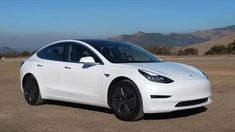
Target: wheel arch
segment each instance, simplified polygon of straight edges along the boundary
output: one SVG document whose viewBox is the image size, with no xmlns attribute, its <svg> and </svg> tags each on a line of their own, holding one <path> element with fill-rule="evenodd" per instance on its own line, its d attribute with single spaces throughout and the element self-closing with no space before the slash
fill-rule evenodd
<svg viewBox="0 0 235 132">
<path fill-rule="evenodd" d="M 142 96 L 139 89 L 136 84 L 133 80 L 127 77 L 123 76 L 118 76 L 120 77 L 117 77 L 111 81 L 111 83 L 109 85 L 107 95 L 107 102 L 109 107 L 111 108 L 111 98 L 110 97 L 113 90 L 113 88 L 115 85 L 116 84 L 121 81 L 124 80 L 128 80 L 132 82 L 136 87 L 139 92 L 141 99 L 142 101 Z"/>
<path fill-rule="evenodd" d="M 32 104 L 27 101 L 26 96 L 25 98 L 27 102 L 31 105 L 38 105 L 43 103 L 44 101 L 44 100 L 41 95 L 41 92 L 40 91 L 38 82 L 35 76 L 33 75 L 35 74 L 30 73 L 26 73 L 22 78 L 22 82 L 21 83 L 23 92 L 24 94 L 25 90 L 24 85 L 27 79 L 30 78 L 28 79 L 32 78 L 31 79 L 33 78 L 37 86 L 36 89 L 37 87 L 37 98 L 33 104 L 32 102 Z"/>
<path fill-rule="evenodd" d="M 31 76 L 35 77 L 34 76 L 32 73 L 27 73 L 23 76 L 21 84 L 22 88 L 23 91 L 24 89 L 24 83 L 25 79 Z"/>
</svg>

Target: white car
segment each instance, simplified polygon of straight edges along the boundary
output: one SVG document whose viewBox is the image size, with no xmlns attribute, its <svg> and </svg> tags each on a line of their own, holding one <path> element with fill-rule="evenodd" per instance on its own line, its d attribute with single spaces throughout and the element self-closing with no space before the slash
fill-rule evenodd
<svg viewBox="0 0 235 132">
<path fill-rule="evenodd" d="M 172 62 L 164 61 L 144 49 L 132 44 L 121 42 L 105 40 L 99 40 L 85 39 L 83 40 L 64 40 L 55 42 L 41 49 L 28 59 L 22 62 L 20 72 L 21 88 L 24 94 L 26 101 L 31 105 L 36 105 L 40 104 L 45 100 L 55 100 L 78 103 L 111 108 L 117 118 L 128 121 L 141 119 L 145 113 L 159 113 L 201 107 L 212 103 L 211 94 L 211 85 L 206 75 L 200 70 L 188 65 Z"/>
</svg>

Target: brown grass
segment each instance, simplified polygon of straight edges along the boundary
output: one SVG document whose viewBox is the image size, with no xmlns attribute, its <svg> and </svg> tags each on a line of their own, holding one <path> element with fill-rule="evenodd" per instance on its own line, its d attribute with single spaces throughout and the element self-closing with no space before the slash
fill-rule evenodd
<svg viewBox="0 0 235 132">
<path fill-rule="evenodd" d="M 222 45 L 227 46 L 227 45 L 235 40 L 235 32 L 232 32 L 222 37 L 212 39 L 212 40 L 206 42 L 190 45 L 186 47 L 190 47 L 197 48 L 198 50 L 198 54 L 201 55 L 202 55 L 212 47 L 216 45 Z"/>
</svg>

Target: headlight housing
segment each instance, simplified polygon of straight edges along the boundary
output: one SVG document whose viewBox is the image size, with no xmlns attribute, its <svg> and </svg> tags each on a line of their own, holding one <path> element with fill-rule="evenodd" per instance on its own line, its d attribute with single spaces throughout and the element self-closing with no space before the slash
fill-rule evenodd
<svg viewBox="0 0 235 132">
<path fill-rule="evenodd" d="M 150 72 L 143 70 L 138 70 L 144 77 L 151 81 L 159 83 L 170 83 L 175 82 L 173 80 L 163 76 Z"/>
</svg>

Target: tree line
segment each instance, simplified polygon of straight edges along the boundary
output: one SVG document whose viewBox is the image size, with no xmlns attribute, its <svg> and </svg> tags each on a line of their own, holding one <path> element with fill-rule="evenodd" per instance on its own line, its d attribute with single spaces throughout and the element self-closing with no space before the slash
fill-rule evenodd
<svg viewBox="0 0 235 132">
<path fill-rule="evenodd" d="M 162 46 L 155 45 L 148 48 L 146 49 L 148 50 L 152 53 L 158 55 L 198 55 L 198 49 L 194 48 L 188 48 L 178 49 Z M 207 51 L 206 50 L 205 55 L 218 55 L 231 54 L 235 54 L 235 39 L 234 41 L 228 44 L 228 46 L 220 45 L 216 45 L 212 47 Z M 0 58 L 4 58 L 2 57 L 9 58 L 26 57 L 28 57 L 32 55 L 36 52 L 36 50 L 31 52 L 30 51 L 16 52 L 14 52 L 3 54 L 0 53 Z"/>
<path fill-rule="evenodd" d="M 198 53 L 198 49 L 194 48 L 188 48 L 180 49 L 178 50 L 174 48 L 169 48 L 169 47 L 154 45 L 156 46 L 153 46 L 149 48 L 146 49 L 148 50 L 152 53 L 158 55 L 197 55 Z"/>
<path fill-rule="evenodd" d="M 24 57 L 28 57 L 34 54 L 36 51 L 23 51 L 21 52 L 11 52 L 3 54 L 4 53 L 0 53 L 0 59 L 4 57 L 5 58 L 15 58 Z"/>
<path fill-rule="evenodd" d="M 231 54 L 235 54 L 235 39 L 233 42 L 229 43 L 229 45 L 227 47 L 223 45 L 216 45 L 209 49 L 205 54 L 206 55 L 216 55 Z"/>
<path fill-rule="evenodd" d="M 159 55 L 198 55 L 198 49 L 194 48 L 182 48 L 178 50 L 174 48 L 171 48 L 163 46 L 153 45 L 155 46 L 153 46 L 149 48 L 146 49 L 153 53 Z M 216 45 L 212 47 L 207 51 L 206 51 L 204 55 L 218 55 L 231 54 L 235 54 L 235 39 L 233 42 L 229 43 L 227 47 L 223 45 Z"/>
</svg>

